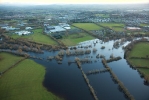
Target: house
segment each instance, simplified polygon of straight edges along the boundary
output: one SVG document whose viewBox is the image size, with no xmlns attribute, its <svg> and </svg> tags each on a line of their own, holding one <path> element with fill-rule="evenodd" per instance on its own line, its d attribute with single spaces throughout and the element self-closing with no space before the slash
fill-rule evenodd
<svg viewBox="0 0 149 100">
<path fill-rule="evenodd" d="M 55 29 L 52 29 L 49 31 L 54 33 L 55 32 L 62 32 L 67 30 L 65 29 L 60 26 L 54 26 Z"/>
<path fill-rule="evenodd" d="M 54 30 L 56 28 L 53 26 L 46 26 L 46 29 L 49 30 Z"/>
<path fill-rule="evenodd" d="M 65 23 L 59 23 L 59 27 L 60 26 L 65 29 L 71 29 L 70 25 Z"/>
<path fill-rule="evenodd" d="M 25 30 L 30 30 L 34 28 L 31 27 L 26 27 Z"/>
<path fill-rule="evenodd" d="M 19 31 L 14 33 L 17 33 L 15 34 L 22 35 L 27 35 L 32 33 L 28 31 Z"/>
<path fill-rule="evenodd" d="M 51 33 L 62 32 L 66 31 L 66 29 L 60 26 L 46 26 L 45 31 L 47 33 Z"/>
</svg>

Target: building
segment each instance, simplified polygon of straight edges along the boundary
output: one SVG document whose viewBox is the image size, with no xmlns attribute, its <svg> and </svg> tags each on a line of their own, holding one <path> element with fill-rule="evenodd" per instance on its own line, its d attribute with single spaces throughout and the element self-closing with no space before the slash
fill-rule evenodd
<svg viewBox="0 0 149 100">
<path fill-rule="evenodd" d="M 137 27 L 127 27 L 127 30 L 136 31 L 137 30 L 141 30 L 141 28 Z"/>
<path fill-rule="evenodd" d="M 65 29 L 60 26 L 54 26 L 54 29 L 52 29 L 49 31 L 54 33 L 55 32 L 62 32 L 67 30 Z"/>
<path fill-rule="evenodd" d="M 46 30 L 54 30 L 56 28 L 53 26 L 46 26 Z"/>
<path fill-rule="evenodd" d="M 26 27 L 25 30 L 30 30 L 34 28 L 31 27 Z"/>
<path fill-rule="evenodd" d="M 17 33 L 15 34 L 22 35 L 27 35 L 32 33 L 28 31 L 19 31 L 14 33 Z"/>
<path fill-rule="evenodd" d="M 6 27 L 2 27 L 0 28 L 7 30 L 5 31 L 10 31 L 15 30 L 20 28 L 15 28 L 11 26 L 4 26 Z"/>
</svg>

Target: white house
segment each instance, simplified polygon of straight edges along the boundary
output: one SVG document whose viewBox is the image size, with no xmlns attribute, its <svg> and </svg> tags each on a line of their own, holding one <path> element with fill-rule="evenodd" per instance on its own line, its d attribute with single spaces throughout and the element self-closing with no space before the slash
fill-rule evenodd
<svg viewBox="0 0 149 100">
<path fill-rule="evenodd" d="M 26 31 L 19 31 L 14 33 L 17 33 L 15 34 L 22 35 L 27 35 L 31 33 L 32 32 Z"/>
<path fill-rule="evenodd" d="M 30 30 L 34 28 L 31 27 L 26 27 L 25 30 Z"/>
</svg>

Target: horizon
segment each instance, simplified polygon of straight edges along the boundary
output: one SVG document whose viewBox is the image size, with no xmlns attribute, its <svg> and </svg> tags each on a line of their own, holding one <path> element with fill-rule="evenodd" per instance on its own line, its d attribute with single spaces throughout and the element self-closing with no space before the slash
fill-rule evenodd
<svg viewBox="0 0 149 100">
<path fill-rule="evenodd" d="M 99 0 L 80 0 L 82 1 L 76 0 L 70 0 L 72 1 L 66 0 L 56 0 L 52 1 L 44 0 L 37 0 L 39 1 L 34 0 L 30 1 L 31 0 L 20 0 L 22 1 L 18 0 L 1 0 L 0 3 L 1 4 L 9 4 L 7 5 L 11 4 L 14 5 L 12 4 L 17 5 L 18 3 L 18 5 L 22 4 L 20 5 L 45 5 L 58 4 L 62 5 L 65 4 L 63 5 L 70 4 L 100 4 L 104 5 L 109 4 L 111 5 L 116 4 L 149 4 L 149 1 L 147 0 L 140 0 L 142 1 L 138 0 L 124 0 L 126 1 L 120 0 L 103 0 L 105 1 Z"/>
</svg>

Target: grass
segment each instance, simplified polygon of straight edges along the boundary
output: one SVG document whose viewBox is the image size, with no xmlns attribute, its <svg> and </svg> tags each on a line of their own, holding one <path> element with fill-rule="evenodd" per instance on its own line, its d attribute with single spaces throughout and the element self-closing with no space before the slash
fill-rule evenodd
<svg viewBox="0 0 149 100">
<path fill-rule="evenodd" d="M 146 55 L 149 55 L 149 51 L 148 53 L 149 49 L 149 43 L 147 42 L 141 42 L 137 44 L 135 44 L 135 45 L 129 54 L 129 57 L 146 57 Z M 144 59 L 129 59 L 129 60 L 133 65 L 138 66 L 148 66 L 149 68 L 149 61 Z M 142 71 L 147 75 L 149 75 L 149 69 L 137 68 L 141 71 Z"/>
<path fill-rule="evenodd" d="M 143 72 L 145 75 L 149 75 L 149 69 L 139 68 L 139 70 Z"/>
<path fill-rule="evenodd" d="M 103 28 L 101 27 L 100 27 L 93 23 L 74 23 L 73 25 L 77 27 L 81 28 L 88 31 L 91 30 L 101 30 Z"/>
<path fill-rule="evenodd" d="M 147 42 L 141 42 L 137 44 L 133 47 L 133 48 L 129 55 L 129 57 L 135 56 L 140 57 L 146 57 L 146 55 L 149 55 L 149 51 L 148 53 L 149 49 L 149 43 Z"/>
<path fill-rule="evenodd" d="M 32 31 L 34 32 L 34 33 L 30 35 L 22 36 L 20 36 L 16 34 L 11 35 L 11 37 L 15 39 L 19 38 L 23 38 L 33 41 L 40 43 L 46 44 L 57 45 L 57 43 L 49 37 L 43 34 L 42 33 L 43 29 L 36 29 Z"/>
<path fill-rule="evenodd" d="M 138 66 L 148 66 L 149 68 L 149 61 L 148 60 L 138 59 L 129 59 L 133 65 Z"/>
<path fill-rule="evenodd" d="M 140 26 L 149 26 L 149 24 L 140 24 Z"/>
<path fill-rule="evenodd" d="M 136 34 L 144 34 L 142 35 L 147 34 L 149 33 L 145 32 L 136 32 L 128 31 L 127 29 L 126 33 L 127 31 L 127 35 Z"/>
<path fill-rule="evenodd" d="M 124 24 L 118 23 L 99 23 L 99 25 L 106 27 L 107 27 L 114 30 L 115 31 L 123 31 L 124 27 Z"/>
<path fill-rule="evenodd" d="M 4 71 L 5 70 L 18 61 L 23 57 L 21 57 L 15 56 L 11 54 L 7 53 L 0 53 L 0 57 L 2 57 L 2 60 L 0 60 L 0 72 Z"/>
<path fill-rule="evenodd" d="M 18 65 L 11 69 L 3 75 L 1 76 L 0 81 L 0 100 L 60 100 L 60 98 L 56 96 L 52 93 L 47 91 L 46 88 L 43 87 L 42 83 L 44 79 L 45 74 L 45 70 L 44 67 L 38 64 L 31 60 L 27 59 L 22 62 L 18 64 Z"/>
<path fill-rule="evenodd" d="M 5 20 L 2 22 L 7 23 L 14 23 L 18 21 L 14 20 Z"/>
<path fill-rule="evenodd" d="M 65 36 L 61 39 L 60 39 L 64 44 L 68 46 L 72 46 L 84 41 L 94 39 L 94 37 L 88 34 L 84 33 L 77 33 L 79 34 L 75 33 L 77 34 L 73 34 L 66 36 Z M 77 38 L 77 35 L 78 37 L 79 35 L 83 37 Z"/>
</svg>

